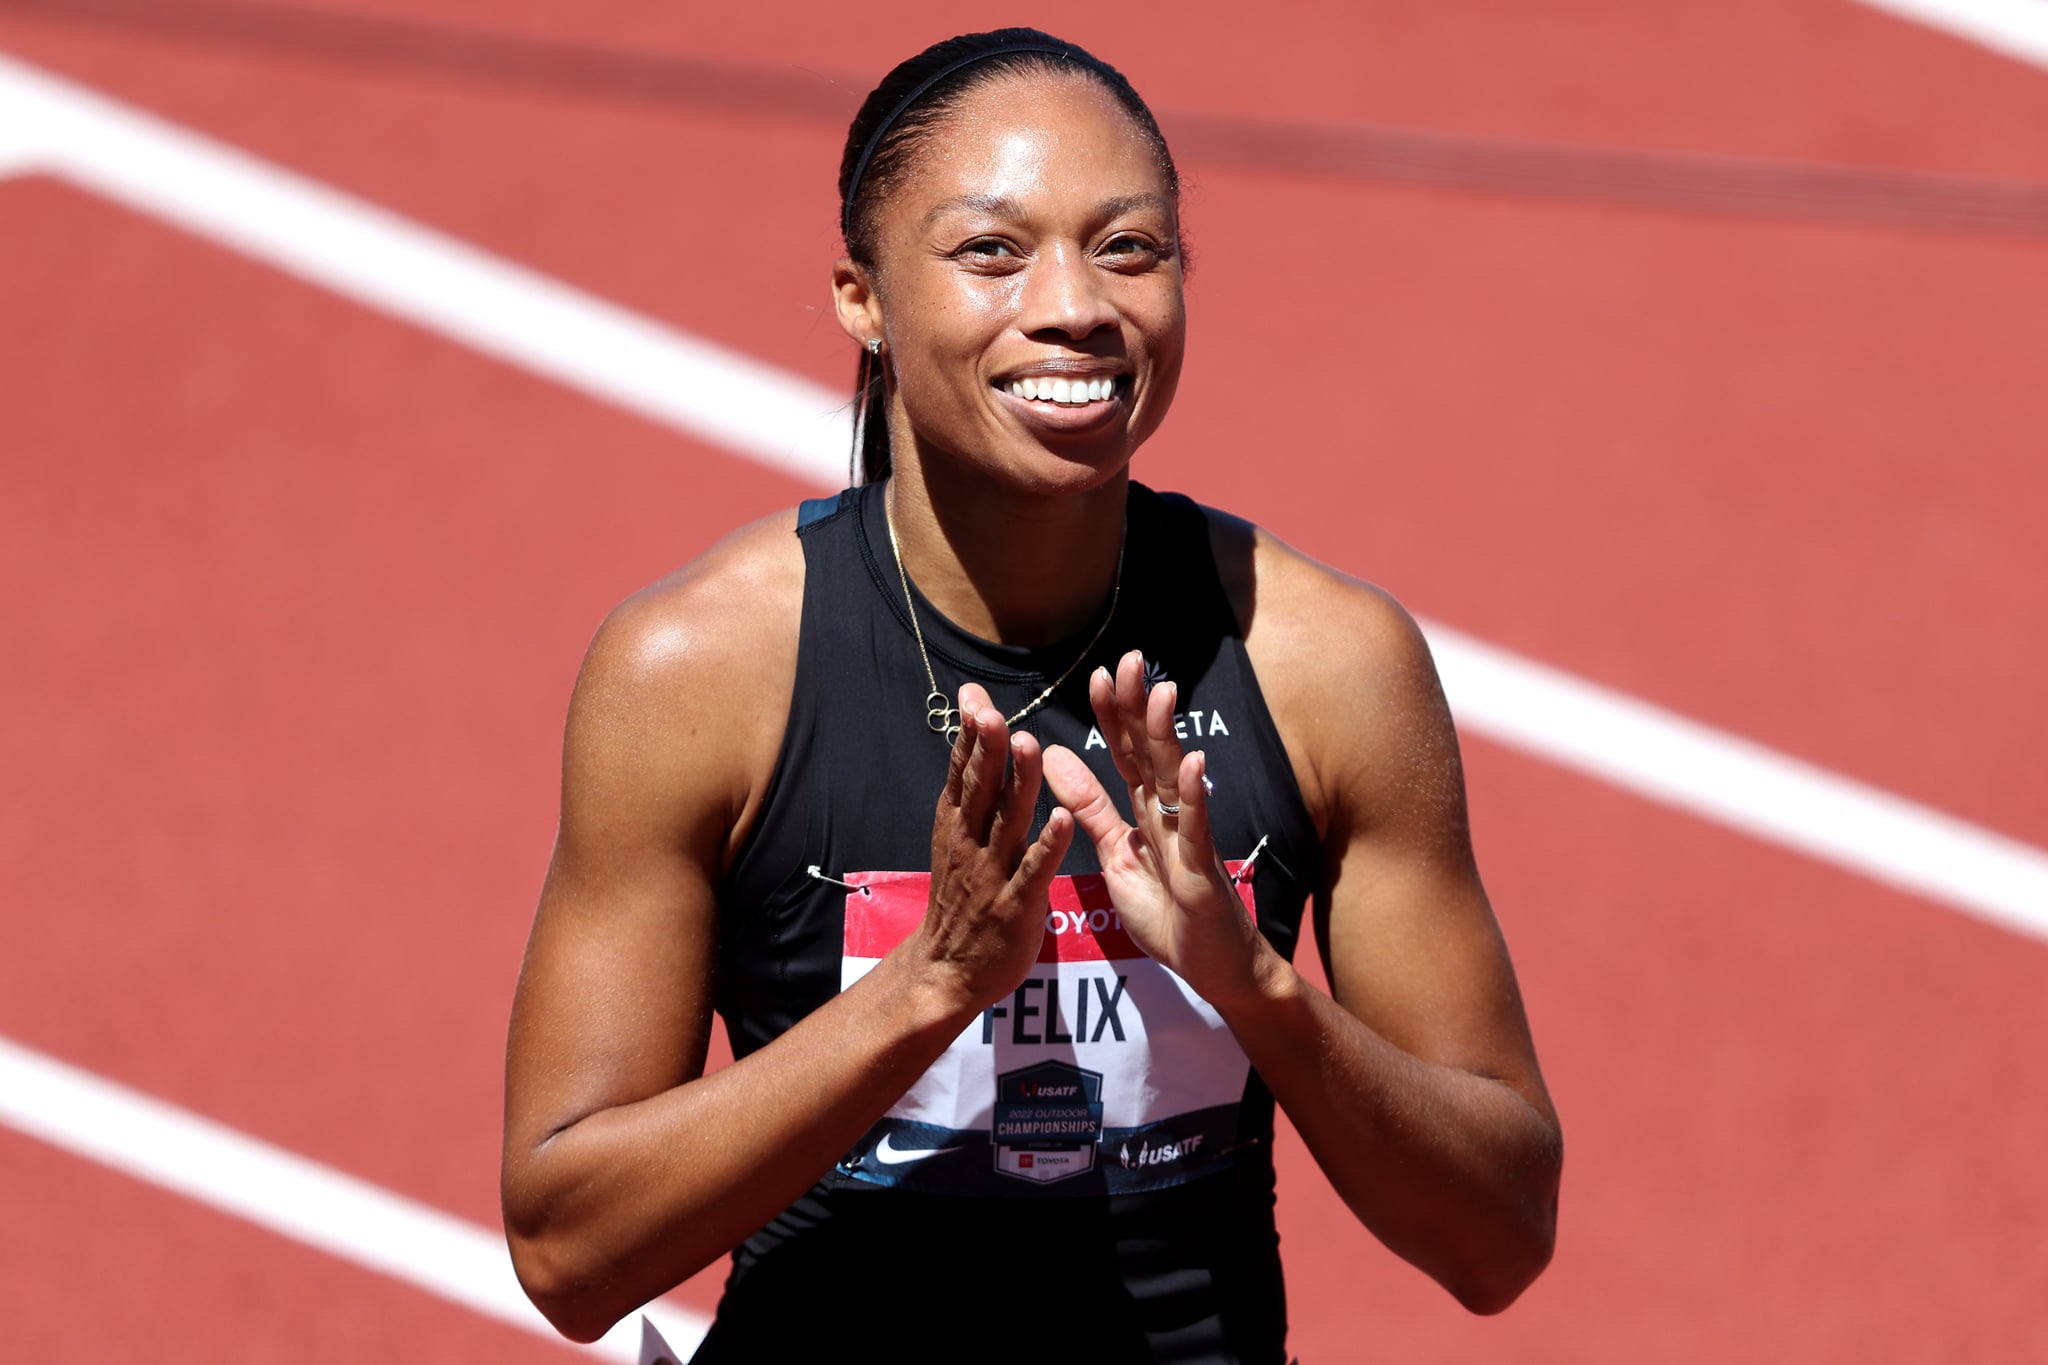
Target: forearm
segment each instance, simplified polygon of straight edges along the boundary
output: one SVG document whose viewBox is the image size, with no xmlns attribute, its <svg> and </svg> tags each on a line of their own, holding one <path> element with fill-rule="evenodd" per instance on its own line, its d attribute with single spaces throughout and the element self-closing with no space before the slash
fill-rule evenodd
<svg viewBox="0 0 2048 1365">
<path fill-rule="evenodd" d="M 1548 1263 L 1553 1242 L 1562 1139 L 1553 1115 L 1500 1079 L 1423 1061 L 1389 1042 L 1267 949 L 1255 989 L 1219 1008 L 1244 1050 L 1347 1205 L 1390 1248 L 1434 1277 L 1472 1311 L 1491 1312 L 1506 1307 Z"/>
<path fill-rule="evenodd" d="M 628 1311 L 671 1287 L 727 1251 L 810 1188 L 933 1062 L 971 1016 L 923 981 L 899 958 L 889 958 L 849 990 L 743 1061 L 641 1101 L 593 1112 L 507 1158 L 506 1219 L 515 1265 L 529 1293 L 559 1330 L 576 1339 L 593 1339 Z"/>
</svg>

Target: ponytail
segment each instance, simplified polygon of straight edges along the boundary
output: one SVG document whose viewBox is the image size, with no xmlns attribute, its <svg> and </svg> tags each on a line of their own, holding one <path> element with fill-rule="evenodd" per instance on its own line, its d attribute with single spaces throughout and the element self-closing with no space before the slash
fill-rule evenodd
<svg viewBox="0 0 2048 1365">
<path fill-rule="evenodd" d="M 855 389 L 855 416 L 850 481 L 854 484 L 880 482 L 888 479 L 892 471 L 891 449 L 887 418 L 887 394 L 882 357 L 864 347 L 860 349 Z"/>
</svg>

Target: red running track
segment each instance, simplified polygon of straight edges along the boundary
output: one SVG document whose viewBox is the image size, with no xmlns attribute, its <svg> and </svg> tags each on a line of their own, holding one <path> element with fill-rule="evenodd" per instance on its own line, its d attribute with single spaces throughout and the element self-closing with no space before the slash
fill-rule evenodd
<svg viewBox="0 0 2048 1365">
<path fill-rule="evenodd" d="M 734 524 L 810 491 L 43 179 L 0 180 L 0 364 L 7 414 L 0 468 L 0 625 L 0 862 L 10 885 L 0 1033 L 478 1222 L 493 1220 L 503 1015 L 551 830 L 559 720 L 581 644 L 608 605 Z M 1690 215 L 1192 166 L 1194 347 L 1177 413 L 1143 458 L 1142 476 L 1230 506 L 1452 625 L 2037 844 L 2048 839 L 2039 694 L 2048 482 L 2040 470 L 2048 240 Z M 1553 1271 L 1506 1317 L 1470 1320 L 1354 1225 L 1295 1147 L 1283 1150 L 1283 1219 L 1298 1350 L 1307 1360 L 2020 1360 L 2048 1354 L 2048 1184 L 2035 1155 L 2048 1112 L 2038 1073 L 2048 949 L 1477 741 L 1468 741 L 1477 835 L 1570 1137 L 1563 1231 Z M 836 133 L 822 122 L 629 103 L 0 10 L 0 48 L 753 355 L 838 384 L 849 352 L 823 313 Z M 1848 4 L 1746 2 L 1691 14 L 1580 2 L 1493 17 L 1367 4 L 1345 20 L 1186 14 L 1166 32 L 1123 31 L 1074 6 L 1042 20 L 1102 49 L 1164 110 L 1400 125 L 1539 140 L 2047 181 L 2048 75 Z M 0 1240 L 0 1353 L 50 1361 L 129 1352 L 177 1360 L 562 1358 L 553 1347 L 4 1132 L 10 1237 Z M 948 28 L 936 6 L 908 6 L 853 33 L 767 5 L 709 17 L 655 5 L 489 7 L 441 0 L 389 12 L 740 63 L 867 75 Z"/>
</svg>

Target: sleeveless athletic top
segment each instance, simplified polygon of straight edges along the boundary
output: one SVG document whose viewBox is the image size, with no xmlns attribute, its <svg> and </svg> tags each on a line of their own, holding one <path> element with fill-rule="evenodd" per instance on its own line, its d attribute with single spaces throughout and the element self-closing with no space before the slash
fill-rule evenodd
<svg viewBox="0 0 2048 1365">
<path fill-rule="evenodd" d="M 1052 893 L 1042 953 L 1022 985 L 967 1026 L 944 1055 L 810 1192 L 736 1249 L 726 1292 L 698 1362 L 826 1358 L 1281 1362 L 1286 1312 L 1273 1213 L 1272 1100 L 1214 1010 L 1124 933 L 1088 840 L 1077 834 Z M 949 745 L 926 724 L 927 682 L 886 529 L 879 483 L 804 505 L 799 527 L 806 567 L 797 668 L 786 732 L 758 824 L 721 888 L 717 1006 L 740 1058 L 766 1044 L 873 967 L 920 922 L 926 905 L 933 811 L 947 772 Z M 1262 933 L 1290 959 L 1319 863 L 1318 843 L 1217 574 L 1204 513 L 1190 501 L 1131 485 L 1120 601 L 1097 646 L 1053 696 L 1016 726 L 1082 755 L 1129 818 L 1128 799 L 1087 705 L 1088 673 L 1137 647 L 1147 660 L 1147 682 L 1176 681 L 1184 746 L 1208 752 L 1215 838 Z M 1095 628 L 1043 649 L 994 645 L 956 628 L 920 597 L 916 611 L 940 690 L 977 680 L 1009 715 L 1072 664 Z"/>
</svg>

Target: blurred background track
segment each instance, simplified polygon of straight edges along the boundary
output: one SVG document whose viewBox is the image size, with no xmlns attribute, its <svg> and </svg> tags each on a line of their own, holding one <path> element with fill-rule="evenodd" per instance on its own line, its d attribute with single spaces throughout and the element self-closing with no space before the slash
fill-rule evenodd
<svg viewBox="0 0 2048 1365">
<path fill-rule="evenodd" d="M 1126 70 L 1175 133 L 1191 186 L 1193 348 L 1175 415 L 1139 460 L 1139 477 L 1230 507 L 1450 626 L 2038 847 L 2048 838 L 2043 719 L 2048 312 L 2048 72 L 1844 0 L 1644 8 L 1580 0 L 1487 13 L 1465 6 L 1183 11 L 1141 23 L 1054 4 L 1019 17 L 1086 43 Z M 580 648 L 611 602 L 812 485 L 458 346 L 29 168 L 0 183 L 0 697 L 0 851 L 10 949 L 0 956 L 0 1035 L 481 1225 L 493 1225 L 503 1018 L 552 829 L 560 719 Z M 1298 1351 L 1308 1360 L 2022 1360 L 2048 1353 L 2046 1088 L 2034 1083 L 2048 998 L 2048 947 L 1662 808 L 1467 733 L 1476 835 L 1571 1138 L 1562 1240 L 1553 1272 L 1503 1319 L 1472 1321 L 1358 1230 L 1290 1139 L 1283 1147 L 1282 1213 Z M 837 390 L 852 356 L 825 309 L 841 119 L 881 70 L 960 23 L 932 3 L 848 22 L 812 5 L 711 12 L 652 4 L 0 4 L 0 50 L 704 339 Z M 174 1360 L 561 1358 L 558 1348 L 4 1131 L 11 1236 L 0 1241 L 0 1347 L 42 1361 L 137 1352 Z M 678 1300 L 714 1302 L 711 1273 Z"/>
</svg>

